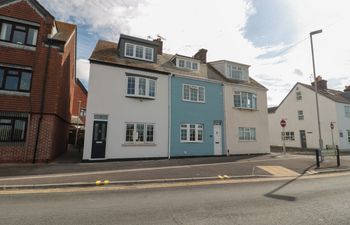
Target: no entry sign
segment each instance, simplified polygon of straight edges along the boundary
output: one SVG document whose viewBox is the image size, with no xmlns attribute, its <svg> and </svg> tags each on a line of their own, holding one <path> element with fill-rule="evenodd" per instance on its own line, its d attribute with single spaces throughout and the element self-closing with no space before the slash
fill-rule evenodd
<svg viewBox="0 0 350 225">
<path fill-rule="evenodd" d="M 284 127 L 286 126 L 286 122 L 283 118 L 280 122 L 281 127 L 285 128 Z"/>
</svg>

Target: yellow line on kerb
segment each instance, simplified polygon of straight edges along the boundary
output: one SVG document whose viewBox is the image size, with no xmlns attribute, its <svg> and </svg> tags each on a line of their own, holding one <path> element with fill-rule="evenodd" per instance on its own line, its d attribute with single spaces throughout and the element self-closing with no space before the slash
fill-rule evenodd
<svg viewBox="0 0 350 225">
<path fill-rule="evenodd" d="M 259 166 L 257 167 L 269 173 L 274 176 L 299 176 L 300 174 L 294 171 L 281 166 Z"/>
</svg>

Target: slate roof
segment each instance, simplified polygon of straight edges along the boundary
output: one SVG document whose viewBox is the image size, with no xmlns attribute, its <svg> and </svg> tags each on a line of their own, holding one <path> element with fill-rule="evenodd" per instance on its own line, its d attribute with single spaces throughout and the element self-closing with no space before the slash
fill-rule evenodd
<svg viewBox="0 0 350 225">
<path fill-rule="evenodd" d="M 268 109 L 268 113 L 274 113 L 278 108 L 278 106 L 274 107 L 269 107 Z"/>
<path fill-rule="evenodd" d="M 336 90 L 330 89 L 327 89 L 323 90 L 318 90 L 318 94 L 319 93 L 325 97 L 326 97 L 336 102 L 341 103 L 350 104 L 350 97 L 346 97 L 348 96 L 344 95 L 344 92 Z M 305 87 L 314 91 L 314 90 L 313 86 L 301 83 L 298 83 L 301 85 Z"/>
<path fill-rule="evenodd" d="M 265 87 L 256 81 L 250 77 L 250 82 L 244 82 L 234 81 L 227 78 L 213 67 L 210 63 L 201 63 L 198 71 L 181 68 L 176 67 L 171 61 L 177 54 L 174 55 L 165 53 L 157 56 L 157 63 L 151 63 L 140 60 L 119 57 L 117 49 L 118 49 L 118 44 L 114 42 L 99 40 L 90 58 L 91 62 L 99 63 L 108 64 L 137 69 L 157 72 L 165 74 L 175 74 L 182 75 L 191 76 L 199 78 L 208 78 L 214 80 L 226 82 L 230 83 L 241 84 L 248 86 L 262 88 L 267 90 Z M 184 56 L 190 58 L 192 57 Z"/>
</svg>

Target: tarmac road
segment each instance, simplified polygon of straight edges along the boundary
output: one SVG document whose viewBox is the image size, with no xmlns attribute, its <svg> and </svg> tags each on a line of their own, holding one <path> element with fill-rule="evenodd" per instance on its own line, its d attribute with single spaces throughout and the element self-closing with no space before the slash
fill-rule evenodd
<svg viewBox="0 0 350 225">
<path fill-rule="evenodd" d="M 285 225 L 296 224 L 321 225 L 325 224 L 344 225 L 350 224 L 350 172 L 342 175 L 329 175 L 319 178 L 271 181 L 262 181 L 250 183 L 237 183 L 191 186 L 182 186 L 162 188 L 157 187 L 144 189 L 127 188 L 123 190 L 83 191 L 75 190 L 74 192 L 56 193 L 24 194 L 17 193 L 8 195 L 0 194 L 0 224 L 13 225 L 27 224 L 38 225 L 58 224 L 62 225 L 123 224 L 144 225 L 191 224 L 248 224 Z"/>
</svg>

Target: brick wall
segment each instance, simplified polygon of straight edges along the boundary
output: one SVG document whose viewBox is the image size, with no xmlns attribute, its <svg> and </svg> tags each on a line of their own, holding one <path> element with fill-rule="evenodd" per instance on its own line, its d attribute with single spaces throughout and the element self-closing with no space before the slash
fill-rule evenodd
<svg viewBox="0 0 350 225">
<path fill-rule="evenodd" d="M 20 1 L 13 4 L 0 8 L 0 15 L 34 22 L 40 24 L 37 46 L 35 51 L 6 47 L 0 44 L 0 63 L 21 66 L 31 67 L 33 71 L 30 96 L 18 96 L 0 95 L 0 111 L 13 112 L 28 112 L 30 115 L 27 131 L 27 138 L 25 143 L 0 143 L 0 162 L 31 162 L 33 157 L 35 142 L 37 135 L 37 131 L 46 66 L 48 61 L 48 68 L 43 116 L 41 127 L 37 157 L 38 161 L 43 162 L 50 161 L 66 150 L 69 126 L 72 109 L 72 102 L 74 90 L 75 60 L 76 39 L 75 34 L 65 46 L 63 52 L 59 49 L 54 47 L 50 49 L 50 57 L 48 58 L 49 47 L 43 43 L 51 32 L 54 22 L 53 18 L 40 16 L 27 1 Z"/>
</svg>

